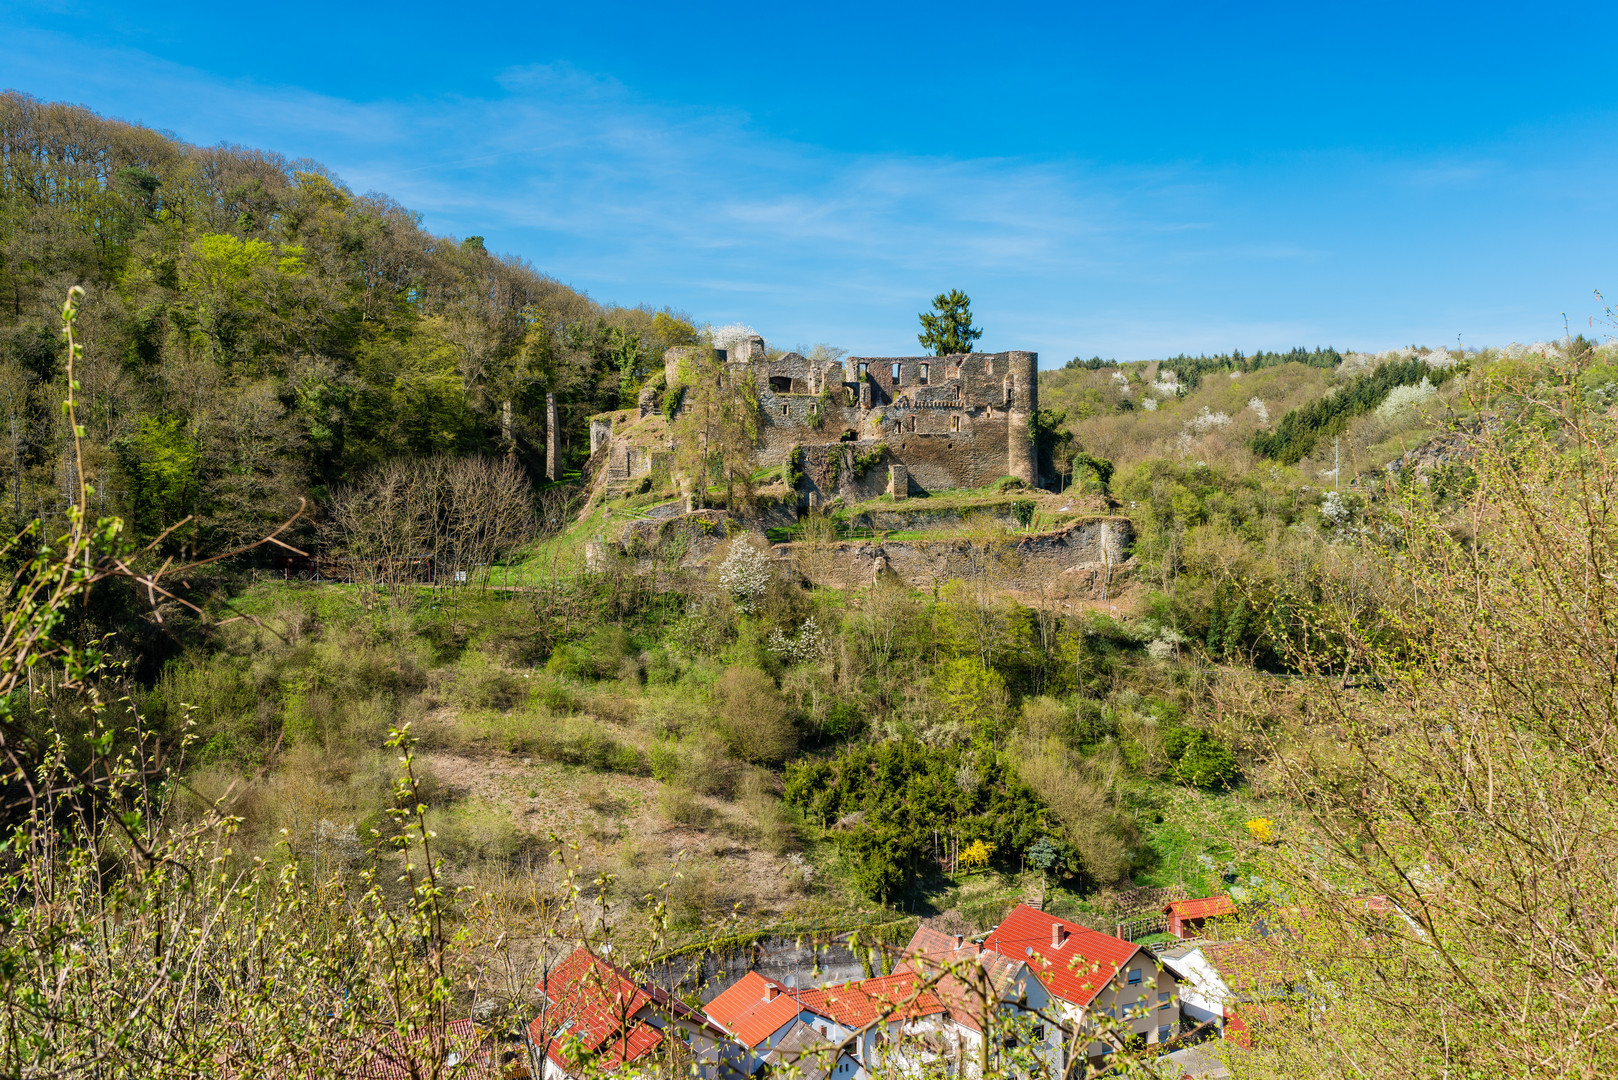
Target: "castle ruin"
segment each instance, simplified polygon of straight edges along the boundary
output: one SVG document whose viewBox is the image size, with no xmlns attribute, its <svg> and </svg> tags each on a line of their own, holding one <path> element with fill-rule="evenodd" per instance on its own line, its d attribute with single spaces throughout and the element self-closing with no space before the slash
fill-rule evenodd
<svg viewBox="0 0 1618 1080">
<path fill-rule="evenodd" d="M 751 379 L 758 405 L 755 469 L 795 463 L 801 503 L 812 506 L 840 498 L 856 501 L 884 494 L 899 498 L 955 489 L 979 489 L 1009 475 L 1032 487 L 1040 484 L 1030 418 L 1037 409 L 1037 353 L 1022 351 L 898 357 L 849 357 L 819 366 L 795 351 L 769 358 L 762 339 L 754 335 L 728 351 L 697 346 L 668 349 L 662 388 L 649 387 L 640 400 L 639 421 L 656 416 L 660 394 L 675 393 L 701 368 L 717 368 L 729 384 Z M 648 475 L 672 443 L 672 429 L 666 424 L 657 440 L 632 417 L 627 425 L 611 417 L 596 418 L 591 429 L 592 454 L 607 447 L 606 478 L 610 484 Z"/>
</svg>

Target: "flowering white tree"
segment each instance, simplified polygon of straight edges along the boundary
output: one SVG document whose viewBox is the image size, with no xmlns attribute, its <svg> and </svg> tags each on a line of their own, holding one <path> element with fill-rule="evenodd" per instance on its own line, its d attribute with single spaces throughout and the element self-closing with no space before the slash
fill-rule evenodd
<svg viewBox="0 0 1618 1080">
<path fill-rule="evenodd" d="M 728 350 L 750 337 L 758 334 L 750 325 L 735 323 L 711 328 L 710 333 L 713 347 Z"/>
<path fill-rule="evenodd" d="M 789 638 L 778 628 L 773 631 L 767 642 L 767 648 L 789 662 L 807 663 L 821 660 L 828 651 L 824 637 L 814 617 L 810 615 L 803 623 L 796 638 Z"/>
<path fill-rule="evenodd" d="M 718 579 L 721 586 L 731 593 L 738 609 L 747 614 L 755 611 L 759 599 L 768 587 L 771 577 L 771 567 L 768 559 L 759 551 L 743 539 L 732 543 L 730 551 L 718 570 Z"/>
</svg>

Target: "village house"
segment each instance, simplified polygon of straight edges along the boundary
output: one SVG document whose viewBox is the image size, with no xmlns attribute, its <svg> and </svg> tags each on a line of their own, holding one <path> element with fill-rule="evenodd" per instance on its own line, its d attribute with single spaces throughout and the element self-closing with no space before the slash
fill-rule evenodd
<svg viewBox="0 0 1618 1080">
<path fill-rule="evenodd" d="M 918 973 L 930 982 L 932 992 L 944 1004 L 950 1021 L 957 1027 L 961 1061 L 958 1075 L 982 1075 L 984 1071 L 986 1022 L 994 1027 L 988 1049 L 989 1070 L 992 1074 L 1003 1049 L 1027 1041 L 1055 1075 L 1062 1073 L 1063 1040 L 1059 1027 L 1048 1019 L 1051 1015 L 1050 991 L 1030 972 L 1027 961 L 1003 956 L 959 935 L 952 935 L 921 925 L 908 943 L 894 971 Z"/>
<path fill-rule="evenodd" d="M 1036 979 L 1048 989 L 1066 1025 L 1080 1031 L 1095 1031 L 1099 1037 L 1086 1044 L 1085 1055 L 1099 1060 L 1114 1048 L 1101 1036 L 1106 1030 L 1121 1040 L 1151 1045 L 1168 1043 L 1179 1034 L 1178 981 L 1144 947 L 1056 917 L 1019 903 L 985 939 L 984 947 L 1007 957 L 1024 957 Z"/>
<path fill-rule="evenodd" d="M 867 1075 L 847 1048 L 829 1042 L 807 1023 L 796 1021 L 763 1059 L 763 1065 L 771 1072 L 783 1072 L 797 1080 L 862 1080 Z"/>
<path fill-rule="evenodd" d="M 867 1073 L 883 1069 L 888 1076 L 918 1075 L 959 1060 L 961 1047 L 956 1026 L 950 1021 L 946 1007 L 914 973 L 904 972 L 825 987 L 792 991 L 805 1015 L 802 1019 L 825 1040 L 838 1045 L 852 1039 L 854 1057 Z"/>
<path fill-rule="evenodd" d="M 547 1080 L 567 1080 L 580 1075 L 588 1062 L 597 1070 L 613 1071 L 648 1063 L 660 1056 L 688 1063 L 695 1076 L 713 1078 L 738 1072 L 736 1045 L 725 1030 L 660 987 L 636 981 L 629 974 L 583 948 L 578 948 L 538 985 L 543 1011 L 527 1026 L 528 1041 L 535 1074 Z"/>
<path fill-rule="evenodd" d="M 1181 1009 L 1189 1021 L 1210 1024 L 1223 1035 L 1243 1038 L 1262 1004 L 1290 993 L 1290 983 L 1274 954 L 1261 943 L 1244 941 L 1192 943 L 1162 952 L 1160 958 L 1164 966 L 1175 973 L 1180 985 Z"/>
<path fill-rule="evenodd" d="M 1197 938 L 1202 936 L 1209 920 L 1235 916 L 1236 910 L 1230 896 L 1220 896 L 1180 900 L 1169 903 L 1162 909 L 1167 918 L 1167 932 L 1181 939 Z"/>
<path fill-rule="evenodd" d="M 737 1066 L 748 1075 L 755 1073 L 763 1064 L 767 1055 L 800 1023 L 800 1017 L 807 1016 L 789 988 L 756 972 L 750 972 L 705 1005 L 703 1010 L 708 1019 L 726 1031 L 745 1052 L 736 1057 Z"/>
<path fill-rule="evenodd" d="M 478 1028 L 472 1019 L 466 1018 L 443 1025 L 423 1026 L 406 1035 L 389 1030 L 373 1043 L 352 1044 L 356 1061 L 342 1068 L 342 1075 L 373 1080 L 410 1080 L 422 1076 L 437 1075 L 464 1080 L 503 1080 L 512 1066 L 521 1070 L 520 1054 L 507 1045 L 503 1047 L 493 1033 Z"/>
</svg>

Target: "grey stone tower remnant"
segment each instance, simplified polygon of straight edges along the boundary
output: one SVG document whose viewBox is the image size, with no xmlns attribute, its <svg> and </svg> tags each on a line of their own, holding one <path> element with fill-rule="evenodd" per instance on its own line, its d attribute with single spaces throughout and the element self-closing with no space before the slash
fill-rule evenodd
<svg viewBox="0 0 1618 1080">
<path fill-rule="evenodd" d="M 1007 474 L 1022 480 L 1031 487 L 1038 486 L 1037 457 L 1030 421 L 1037 411 L 1037 354 L 1024 351 L 1011 351 L 1004 354 L 1009 367 L 1003 383 L 1004 405 L 1008 412 L 1007 440 L 1008 452 Z"/>
<path fill-rule="evenodd" d="M 561 480 L 561 436 L 556 398 L 554 392 L 548 392 L 546 396 L 546 473 L 547 479 L 553 482 Z"/>
</svg>

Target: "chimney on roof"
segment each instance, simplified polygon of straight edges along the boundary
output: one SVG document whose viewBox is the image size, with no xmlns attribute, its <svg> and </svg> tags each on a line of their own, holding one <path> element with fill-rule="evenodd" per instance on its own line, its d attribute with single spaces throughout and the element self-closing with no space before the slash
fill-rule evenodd
<svg viewBox="0 0 1618 1080">
<path fill-rule="evenodd" d="M 956 934 L 954 937 L 954 949 L 959 950 L 964 946 L 964 935 Z"/>
<path fill-rule="evenodd" d="M 1060 949 L 1064 943 L 1067 933 L 1065 926 L 1059 922 L 1053 922 L 1051 929 L 1051 945 L 1053 949 Z"/>
<path fill-rule="evenodd" d="M 766 985 L 764 996 L 764 1001 L 769 1002 L 776 999 L 780 990 L 775 984 L 771 983 Z"/>
</svg>

